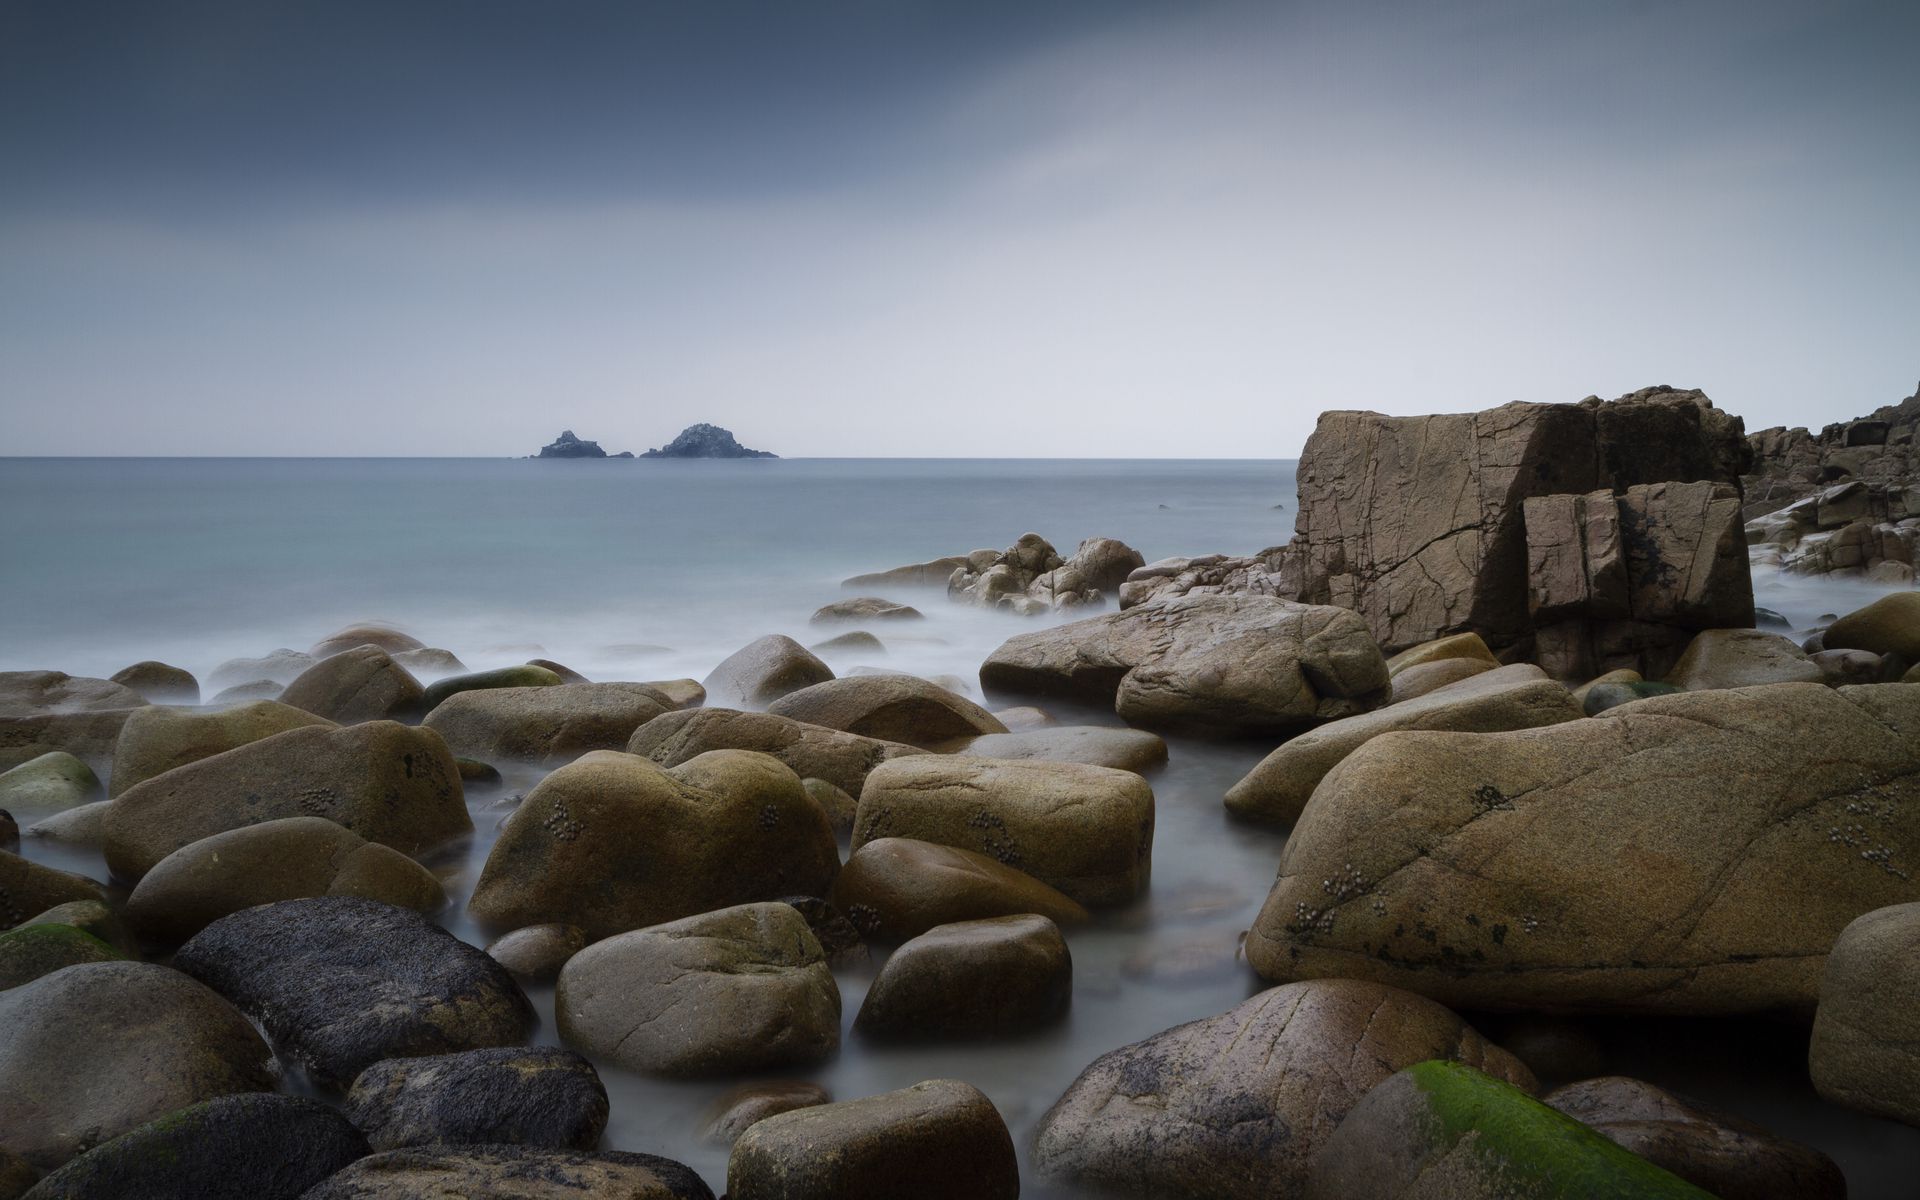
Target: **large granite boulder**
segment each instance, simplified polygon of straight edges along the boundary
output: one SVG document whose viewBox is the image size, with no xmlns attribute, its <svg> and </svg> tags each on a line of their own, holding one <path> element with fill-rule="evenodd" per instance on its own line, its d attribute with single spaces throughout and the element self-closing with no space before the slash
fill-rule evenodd
<svg viewBox="0 0 1920 1200">
<path fill-rule="evenodd" d="M 1289 735 L 1321 722 L 1364 712 L 1387 701 L 1389 680 L 1381 650 L 1358 617 L 1344 609 L 1296 604 L 1270 597 L 1201 595 L 1180 598 L 1017 636 L 992 653 L 981 668 L 981 682 L 988 691 L 1051 696 L 1110 705 L 1131 724 L 1224 736 Z"/>
<path fill-rule="evenodd" d="M 208 677 L 208 687 L 228 689 L 266 680 L 284 688 L 315 662 L 313 655 L 288 648 L 279 648 L 262 657 L 230 659 L 217 666 Z"/>
<path fill-rule="evenodd" d="M 1317 1154 L 1351 1107 L 1372 1088 L 1403 1067 L 1435 1058 L 1454 1059 L 1531 1089 L 1534 1079 L 1522 1064 L 1437 1003 L 1391 988 L 1356 980 L 1327 979 L 1270 989 L 1215 1017 L 1185 1024 L 1108 1053 L 1091 1064 L 1042 1118 L 1035 1134 L 1033 1164 L 1051 1182 L 1102 1194 L 1224 1200 L 1299 1196 Z"/>
<path fill-rule="evenodd" d="M 386 1059 L 360 1072 L 346 1099 L 346 1110 L 354 1125 L 364 1132 L 374 1151 L 408 1146 L 512 1144 L 590 1150 L 597 1146 L 610 1114 L 607 1092 L 592 1064 L 574 1052 L 556 1047 L 497 1047 L 443 1055 Z"/>
<path fill-rule="evenodd" d="M 855 1197 L 913 1197 L 917 1200 L 1013 1200 L 1021 1194 L 1018 1167 L 1011 1135 L 991 1101 L 977 1089 L 958 1080 L 933 1080 L 863 1099 L 809 1106 L 767 1117 L 750 1125 L 735 1143 L 726 1169 L 729 1200 L 844 1200 Z"/>
<path fill-rule="evenodd" d="M 1897 654 L 1909 663 L 1920 663 L 1920 592 L 1907 590 L 1891 593 L 1860 609 L 1842 616 L 1825 631 L 1824 646 L 1828 649 L 1855 649 L 1881 654 Z"/>
<path fill-rule="evenodd" d="M 307 1191 L 301 1200 L 471 1200 L 478 1197 L 498 1197 L 516 1200 L 713 1200 L 713 1194 L 695 1172 L 680 1163 L 653 1155 L 612 1151 L 596 1152 L 513 1145 L 414 1147 L 373 1154 L 354 1163 Z"/>
<path fill-rule="evenodd" d="M 295 728 L 332 725 L 331 721 L 300 708 L 267 699 L 218 710 L 201 710 L 155 705 L 133 711 L 126 719 L 114 747 L 107 796 L 115 798 L 137 784 L 172 769 Z"/>
<path fill-rule="evenodd" d="M 1642 1200 L 1714 1200 L 1710 1194 L 1508 1084 L 1457 1062 L 1427 1061 L 1403 1069 L 1359 1099 L 1325 1144 L 1300 1195 L 1309 1200 L 1571 1200 L 1615 1197 Z"/>
<path fill-rule="evenodd" d="M 264 1093 L 227 1095 L 195 1104 L 128 1131 L 80 1156 L 40 1181 L 28 1195 L 31 1200 L 296 1200 L 312 1187 L 368 1153 L 367 1141 L 339 1112 L 317 1100 Z"/>
<path fill-rule="evenodd" d="M 244 910 L 213 922 L 177 951 L 175 966 L 224 995 L 263 1027 L 281 1057 L 301 1067 L 320 1085 L 343 1090 L 371 1064 L 386 1058 L 435 1054 L 520 1043 L 532 1029 L 534 1010 L 509 973 L 492 958 L 412 911 L 355 896 L 286 900 Z"/>
<path fill-rule="evenodd" d="M 726 749 L 754 751 L 775 757 L 801 777 L 822 779 L 857 798 L 869 773 L 878 765 L 895 757 L 926 753 L 916 746 L 864 736 L 769 713 L 752 713 L 723 708 L 701 708 L 661 715 L 637 729 L 625 747 L 628 753 L 645 757 L 663 767 L 673 768 L 709 751 Z"/>
<path fill-rule="evenodd" d="M 863 843 L 849 857 L 834 884 L 832 899 L 863 935 L 885 941 L 903 941 L 949 923 L 1025 914 L 1042 915 L 1057 924 L 1074 925 L 1089 920 L 1084 906 L 1036 878 L 984 854 L 911 838 L 885 837 Z"/>
<path fill-rule="evenodd" d="M 1822 978 L 1809 1053 L 1810 1074 L 1820 1095 L 1837 1104 L 1920 1126 L 1920 1008 L 1913 1002 L 1920 985 L 1920 903 L 1909 902 L 1868 912 L 1849 923 L 1832 945 Z"/>
<path fill-rule="evenodd" d="M 273 1090 L 276 1080 L 269 1049 L 242 1014 L 213 991 L 174 969 L 131 961 L 73 965 L 0 993 L 0 1149 L 48 1171 L 101 1143 L 180 1108 L 222 1095 Z"/>
<path fill-rule="evenodd" d="M 153 704 L 197 705 L 201 701 L 198 681 L 190 672 L 182 668 L 154 660 L 144 660 L 122 669 L 111 677 L 111 681 L 133 689 Z"/>
<path fill-rule="evenodd" d="M 53 751 L 65 751 L 98 768 L 109 758 L 120 729 L 132 710 L 149 705 L 147 700 L 135 690 L 108 680 L 72 676 L 56 671 L 0 672 L 0 770 L 12 768 Z"/>
<path fill-rule="evenodd" d="M 577 925 L 594 940 L 719 908 L 789 895 L 825 895 L 838 869 L 838 845 L 826 816 L 791 770 L 766 755 L 745 751 L 710 751 L 668 771 L 636 755 L 598 751 L 550 774 L 508 818 L 468 902 L 471 914 L 491 927 L 508 928 L 553 922 Z"/>
<path fill-rule="evenodd" d="M 1337 975 L 1380 980 L 1462 1006 L 1576 1012 L 1725 1014 L 1813 1008 L 1825 955 L 1842 928 L 1862 912 L 1920 898 L 1920 831 L 1903 814 L 1920 796 L 1920 689 L 1898 684 L 1832 689 L 1812 683 L 1650 697 L 1585 720 L 1506 734 L 1392 732 L 1361 746 L 1322 781 L 1286 844 L 1277 881 L 1247 941 L 1248 959 L 1269 980 Z"/>
<path fill-rule="evenodd" d="M 707 1109 L 703 1140 L 711 1145 L 730 1147 L 748 1127 L 769 1116 L 832 1102 L 832 1094 L 818 1085 L 796 1080 L 774 1080 L 742 1084 L 722 1094 Z"/>
<path fill-rule="evenodd" d="M 816 656 L 791 638 L 776 634 L 761 637 L 723 660 L 703 681 L 708 697 L 723 705 L 763 706 L 789 693 L 835 678 L 833 671 Z"/>
<path fill-rule="evenodd" d="M 428 714 L 423 725 L 439 733 L 456 754 L 486 761 L 509 759 L 548 763 L 563 762 L 596 750 L 623 750 L 637 727 L 680 706 L 658 688 L 644 683 L 585 683 L 550 686 L 496 688 L 462 691 L 448 697 Z"/>
<path fill-rule="evenodd" d="M 0 992 L 14 988 L 66 967 L 78 964 L 117 961 L 126 958 L 119 950 L 91 933 L 68 925 L 52 922 L 34 922 L 0 932 Z"/>
<path fill-rule="evenodd" d="M 1226 807 L 1237 816 L 1280 823 L 1295 822 L 1321 779 L 1351 753 L 1378 735 L 1402 730 L 1441 730 L 1455 732 L 1493 732 L 1541 727 L 1581 718 L 1585 714 L 1568 689 L 1531 664 L 1517 664 L 1484 672 L 1410 700 L 1320 726 L 1284 743 L 1225 794 Z"/>
<path fill-rule="evenodd" d="M 1143 778 L 1131 772 L 1073 763 L 1002 760 L 939 755 L 899 758 L 873 771 L 859 800 L 852 843 L 853 850 L 880 838 L 911 838 L 978 852 L 1034 876 L 1084 905 L 1109 905 L 1127 902 L 1144 889 L 1150 876 L 1154 815 L 1154 794 Z"/>
<path fill-rule="evenodd" d="M 962 696 L 929 681 L 910 675 L 882 674 L 836 679 L 794 691 L 767 706 L 770 713 L 797 721 L 876 739 L 929 749 L 954 739 L 1007 731 L 997 718 Z"/>
<path fill-rule="evenodd" d="M 868 1037 L 905 1041 L 1017 1035 L 1041 1028 L 1065 1017 L 1072 998 L 1072 963 L 1067 944 L 1055 922 L 1032 913 L 942 924 L 902 944 L 889 957 L 870 987 L 856 1018 L 854 1030 Z"/>
<path fill-rule="evenodd" d="M 819 942 L 792 905 L 762 902 L 723 909 L 608 938 L 575 954 L 561 971 L 554 999 L 559 1034 L 571 1045 L 633 1070 L 677 1076 L 695 1076 L 816 1064 L 831 1054 L 839 1044 L 841 997 Z"/>
<path fill-rule="evenodd" d="M 178 767 L 140 783 L 111 801 L 105 821 L 107 862 L 117 876 L 136 881 L 168 854 L 190 843 L 230 829 L 293 816 L 320 816 L 406 854 L 416 854 L 472 832 L 458 769 L 444 741 L 432 730 L 379 721 L 344 727 L 325 725 L 291 729 Z"/>
</svg>

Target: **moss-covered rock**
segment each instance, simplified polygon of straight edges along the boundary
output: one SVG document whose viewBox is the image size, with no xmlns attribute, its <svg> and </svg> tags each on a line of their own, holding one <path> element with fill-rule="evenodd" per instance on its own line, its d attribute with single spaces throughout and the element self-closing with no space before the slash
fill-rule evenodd
<svg viewBox="0 0 1920 1200">
<path fill-rule="evenodd" d="M 0 773 L 0 808 L 29 813 L 43 813 L 64 811 L 102 798 L 104 793 L 98 777 L 84 761 L 64 751 L 52 751 Z"/>
<path fill-rule="evenodd" d="M 1826 629 L 1823 645 L 1828 649 L 1857 649 L 1884 655 L 1896 654 L 1910 663 L 1920 663 L 1920 593 L 1909 589 L 1893 592 L 1860 609 L 1842 616 Z"/>
<path fill-rule="evenodd" d="M 876 739 L 930 749 L 958 738 L 1008 732 L 996 717 L 969 700 L 930 681 L 913 676 L 886 674 L 834 679 L 792 692 L 769 705 L 768 712 L 798 721 Z"/>
<path fill-rule="evenodd" d="M 198 680 L 187 670 L 155 660 L 145 660 L 128 666 L 110 677 L 111 681 L 130 688 L 155 705 L 197 705 L 201 701 Z"/>
<path fill-rule="evenodd" d="M 21 926 L 0 934 L 0 991 L 13 988 L 74 964 L 114 961 L 125 957 L 112 946 L 91 934 L 67 925 L 47 923 Z"/>
<path fill-rule="evenodd" d="M 418 680 L 384 650 L 364 644 L 320 659 L 287 686 L 279 701 L 344 725 L 379 720 L 412 720 L 424 712 L 424 690 Z"/>
<path fill-rule="evenodd" d="M 132 953 L 134 945 L 119 916 L 106 902 L 98 900 L 75 900 L 56 905 L 28 919 L 15 928 L 24 928 L 41 924 L 63 925 L 82 930 L 120 951 L 123 957 L 137 957 Z"/>
<path fill-rule="evenodd" d="M 410 1146 L 515 1144 L 589 1150 L 597 1146 L 609 1114 L 607 1093 L 591 1063 L 574 1052 L 555 1047 L 502 1047 L 442 1055 L 389 1059 L 370 1066 L 357 1077 L 346 1099 L 346 1114 L 366 1135 L 374 1151 Z"/>
</svg>

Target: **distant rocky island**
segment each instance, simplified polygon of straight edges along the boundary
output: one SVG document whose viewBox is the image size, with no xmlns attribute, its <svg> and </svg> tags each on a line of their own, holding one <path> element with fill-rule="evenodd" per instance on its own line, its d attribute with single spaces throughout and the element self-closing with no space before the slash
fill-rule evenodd
<svg viewBox="0 0 1920 1200">
<path fill-rule="evenodd" d="M 556 440 L 542 448 L 537 456 L 541 458 L 634 458 L 632 451 L 625 451 L 609 456 L 596 441 L 579 439 L 571 430 L 564 430 Z"/>
<path fill-rule="evenodd" d="M 650 449 L 639 457 L 646 458 L 758 458 L 771 459 L 779 457 L 771 452 L 746 448 L 740 445 L 729 430 L 707 423 L 698 423 L 688 427 L 664 447 Z"/>
</svg>

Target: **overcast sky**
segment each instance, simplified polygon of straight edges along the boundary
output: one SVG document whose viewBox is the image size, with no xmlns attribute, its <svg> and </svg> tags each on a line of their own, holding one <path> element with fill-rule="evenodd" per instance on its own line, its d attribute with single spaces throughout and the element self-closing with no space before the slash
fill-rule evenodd
<svg viewBox="0 0 1920 1200">
<path fill-rule="evenodd" d="M 785 455 L 1292 457 L 1324 408 L 1425 412 L 1617 394 L 1654 383 L 1701 387 L 1749 425 L 1822 424 L 1900 400 L 1920 376 L 1920 3 L 1727 2 L 1083 3 L 454 2 L 184 3 L 11 0 L 0 6 L 0 454 L 529 454 L 566 426 L 612 450 L 654 447 L 700 419 Z"/>
</svg>

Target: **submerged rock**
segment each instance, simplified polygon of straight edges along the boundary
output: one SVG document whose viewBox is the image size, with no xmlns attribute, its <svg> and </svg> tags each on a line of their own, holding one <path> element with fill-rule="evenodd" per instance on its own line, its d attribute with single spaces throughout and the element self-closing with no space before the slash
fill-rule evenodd
<svg viewBox="0 0 1920 1200">
<path fill-rule="evenodd" d="M 0 808 L 32 812 L 50 812 L 63 811 L 100 799 L 104 793 L 98 778 L 85 762 L 63 751 L 52 751 L 0 773 Z"/>
<path fill-rule="evenodd" d="M 111 681 L 130 688 L 154 704 L 198 705 L 200 698 L 199 682 L 189 671 L 154 660 L 146 660 L 122 669 L 111 677 Z"/>
<path fill-rule="evenodd" d="M 593 1065 L 574 1052 L 556 1047 L 501 1047 L 441 1055 L 387 1059 L 362 1070 L 346 1098 L 346 1112 L 377 1152 L 409 1146 L 510 1144 L 594 1150 L 608 1121 L 608 1095 Z"/>
<path fill-rule="evenodd" d="M 129 714 L 114 748 L 108 796 L 115 798 L 141 782 L 181 766 L 296 728 L 332 726 L 332 721 L 302 709 L 267 699 L 214 711 L 201 711 L 155 705 Z"/>
<path fill-rule="evenodd" d="M 546 983 L 556 978 L 567 960 L 587 945 L 585 932 L 577 926 L 560 923 L 547 923 L 522 927 L 498 938 L 487 947 L 487 952 L 518 978 Z"/>
<path fill-rule="evenodd" d="M 343 725 L 378 720 L 408 720 L 424 712 L 424 689 L 415 677 L 379 647 L 362 645 L 324 657 L 290 683 L 280 696 L 280 703 L 310 712 Z"/>
<path fill-rule="evenodd" d="M 421 706 L 422 712 L 430 712 L 452 695 L 468 691 L 502 688 L 554 686 L 568 681 L 559 674 L 545 667 L 530 663 L 474 673 L 453 675 L 440 679 L 426 688 Z"/>
<path fill-rule="evenodd" d="M 1067 944 L 1058 927 L 1044 916 L 1023 914 L 939 925 L 897 947 L 874 980 L 855 1020 L 854 1030 L 870 1037 L 903 1040 L 1008 1036 L 1039 1029 L 1064 1018 L 1072 998 L 1072 964 Z"/>
<path fill-rule="evenodd" d="M 314 655 L 281 647 L 262 657 L 230 659 L 216 667 L 208 677 L 209 687 L 228 689 L 264 680 L 285 687 L 315 662 Z"/>
</svg>

